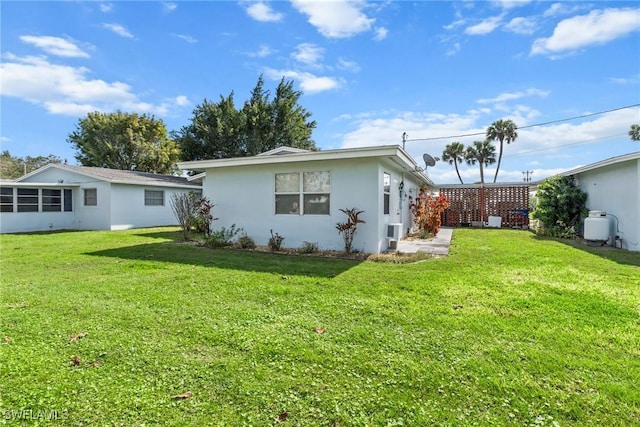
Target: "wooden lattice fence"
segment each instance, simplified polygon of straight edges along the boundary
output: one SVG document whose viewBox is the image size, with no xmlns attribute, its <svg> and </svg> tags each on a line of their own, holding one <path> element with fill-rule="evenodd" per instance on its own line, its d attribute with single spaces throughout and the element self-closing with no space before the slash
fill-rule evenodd
<svg viewBox="0 0 640 427">
<path fill-rule="evenodd" d="M 529 185 L 496 185 L 488 184 L 483 186 L 479 185 L 467 186 L 461 185 L 443 187 L 438 190 L 446 195 L 450 202 L 449 208 L 443 213 L 442 224 L 446 226 L 454 227 L 480 225 L 487 222 L 489 216 L 498 216 L 502 218 L 502 227 L 528 227 L 529 223 L 528 213 L 529 209 Z"/>
</svg>

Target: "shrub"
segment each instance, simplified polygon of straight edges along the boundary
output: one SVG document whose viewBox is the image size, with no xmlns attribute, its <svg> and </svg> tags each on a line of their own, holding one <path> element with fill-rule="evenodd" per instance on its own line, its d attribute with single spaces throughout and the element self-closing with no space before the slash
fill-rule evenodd
<svg viewBox="0 0 640 427">
<path fill-rule="evenodd" d="M 245 232 L 239 237 L 238 242 L 238 243 L 242 249 L 254 249 L 256 246 L 254 239 L 248 236 L 246 232 Z"/>
<path fill-rule="evenodd" d="M 281 249 L 282 244 L 284 240 L 284 237 L 278 234 L 276 231 L 275 235 L 272 230 L 270 230 L 271 236 L 268 241 L 268 245 L 272 251 L 280 251 Z"/>
<path fill-rule="evenodd" d="M 319 246 L 317 242 L 312 242 L 304 241 L 303 244 L 299 250 L 300 253 L 304 254 L 308 254 L 317 253 L 319 250 Z"/>
<path fill-rule="evenodd" d="M 446 195 L 441 193 L 436 197 L 428 193 L 426 186 L 422 186 L 415 200 L 411 197 L 409 207 L 413 215 L 414 221 L 420 230 L 436 235 L 440 229 L 441 225 L 441 214 L 449 207 L 450 203 Z"/>
<path fill-rule="evenodd" d="M 361 214 L 365 212 L 354 208 L 348 209 L 341 209 L 339 210 L 347 215 L 347 222 L 337 223 L 336 228 L 343 238 L 345 246 L 345 251 L 348 255 L 352 252 L 352 248 L 353 240 L 355 236 L 357 229 L 357 224 L 366 222 L 358 217 Z"/>
<path fill-rule="evenodd" d="M 531 214 L 531 218 L 539 220 L 543 225 L 543 227 L 539 227 L 537 232 L 555 237 L 572 237 L 575 233 L 575 228 L 583 217 L 587 216 L 588 212 L 586 208 L 586 204 L 587 194 L 574 184 L 572 178 L 561 176 L 557 176 L 547 179 L 539 184 L 534 203 L 535 207 Z"/>
<path fill-rule="evenodd" d="M 181 228 L 183 240 L 188 241 L 190 237 L 190 232 L 196 221 L 196 197 L 194 191 L 190 191 L 187 193 L 174 193 L 170 199 L 170 204 L 173 212 Z"/>
<path fill-rule="evenodd" d="M 224 226 L 219 230 L 212 231 L 206 239 L 205 241 L 205 245 L 212 248 L 219 248 L 233 245 L 233 241 L 236 236 L 244 230 L 241 228 L 236 228 L 235 224 L 231 224 L 233 225 L 227 230 Z"/>
<path fill-rule="evenodd" d="M 205 237 L 210 236 L 211 226 L 212 222 L 218 218 L 213 218 L 212 210 L 215 205 L 207 198 L 203 197 L 195 201 L 195 220 L 194 225 L 197 232 L 203 233 Z"/>
</svg>

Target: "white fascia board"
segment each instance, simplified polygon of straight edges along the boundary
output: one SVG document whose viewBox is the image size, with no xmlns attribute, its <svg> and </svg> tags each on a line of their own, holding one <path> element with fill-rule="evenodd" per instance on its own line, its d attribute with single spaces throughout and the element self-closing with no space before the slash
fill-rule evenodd
<svg viewBox="0 0 640 427">
<path fill-rule="evenodd" d="M 428 178 L 410 155 L 398 145 L 365 147 L 319 151 L 310 151 L 297 153 L 268 156 L 259 156 L 179 162 L 178 167 L 184 170 L 203 170 L 217 168 L 272 164 L 292 163 L 314 161 L 341 160 L 362 158 L 385 157 L 390 159 L 403 169 L 412 174 L 419 180 L 429 185 L 434 185 L 432 181 Z"/>
<path fill-rule="evenodd" d="M 402 149 L 396 145 L 391 146 L 382 146 L 329 150 L 276 155 L 272 156 L 263 156 L 241 157 L 221 159 L 179 162 L 177 166 L 181 169 L 200 170 L 204 169 L 228 167 L 265 164 L 272 164 L 331 160 L 340 160 L 358 158 L 396 156 L 401 156 L 407 164 L 414 164 L 406 152 L 401 152 Z"/>
<path fill-rule="evenodd" d="M 592 170 L 626 161 L 640 159 L 640 151 L 635 152 L 611 158 L 587 165 L 570 170 L 564 172 L 558 174 L 564 176 L 569 176 L 574 175 Z"/>
<path fill-rule="evenodd" d="M 80 183 L 66 182 L 59 183 L 45 182 L 29 182 L 7 181 L 0 181 L 0 186 L 8 187 L 27 188 L 61 188 L 76 187 L 80 187 Z"/>
</svg>

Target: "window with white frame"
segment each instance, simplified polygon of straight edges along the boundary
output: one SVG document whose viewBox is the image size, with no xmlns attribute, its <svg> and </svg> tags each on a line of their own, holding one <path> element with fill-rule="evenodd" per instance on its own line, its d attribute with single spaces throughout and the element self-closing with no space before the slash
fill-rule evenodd
<svg viewBox="0 0 640 427">
<path fill-rule="evenodd" d="M 97 189 L 93 188 L 94 189 L 84 189 L 83 192 L 84 206 L 97 206 Z"/>
<path fill-rule="evenodd" d="M 390 192 L 391 184 L 391 175 L 385 172 L 383 175 L 383 214 L 387 216 L 390 212 L 390 200 L 391 196 Z"/>
<path fill-rule="evenodd" d="M 31 188 L 17 188 L 17 212 L 39 212 L 39 190 Z"/>
<path fill-rule="evenodd" d="M 0 187 L 0 212 L 13 212 L 14 210 L 13 201 L 14 203 L 14 189 L 11 187 Z"/>
<path fill-rule="evenodd" d="M 62 212 L 62 191 L 59 189 L 42 189 L 42 212 Z"/>
<path fill-rule="evenodd" d="M 145 190 L 145 197 L 144 201 L 145 206 L 164 206 L 164 190 Z"/>
<path fill-rule="evenodd" d="M 330 211 L 330 171 L 313 171 L 311 172 L 301 172 L 275 173 L 275 214 L 314 215 L 329 215 Z"/>
</svg>

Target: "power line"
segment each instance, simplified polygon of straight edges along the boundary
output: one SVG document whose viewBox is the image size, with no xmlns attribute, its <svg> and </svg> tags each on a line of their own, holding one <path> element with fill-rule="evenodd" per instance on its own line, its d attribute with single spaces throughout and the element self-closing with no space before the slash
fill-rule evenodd
<svg viewBox="0 0 640 427">
<path fill-rule="evenodd" d="M 523 129 L 541 126 L 563 122 L 584 118 L 590 117 L 594 116 L 640 106 L 640 104 L 633 104 L 627 106 L 601 111 L 568 118 L 533 124 L 525 126 L 519 127 L 516 129 Z M 477 133 L 472 133 L 448 136 L 438 137 L 423 138 L 405 139 L 406 135 L 403 133 L 403 142 L 422 141 L 459 138 L 473 136 L 485 135 L 485 132 L 481 132 Z"/>
</svg>

